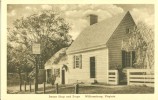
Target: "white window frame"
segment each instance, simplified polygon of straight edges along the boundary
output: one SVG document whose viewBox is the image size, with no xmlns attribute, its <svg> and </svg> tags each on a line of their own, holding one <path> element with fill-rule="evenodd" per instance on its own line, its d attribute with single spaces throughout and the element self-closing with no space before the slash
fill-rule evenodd
<svg viewBox="0 0 158 100">
<path fill-rule="evenodd" d="M 74 60 L 75 66 L 74 64 L 75 68 L 81 68 L 82 66 L 81 62 L 82 63 L 81 59 L 82 61 L 81 55 L 75 55 L 75 60 L 74 58 L 75 62 Z"/>
</svg>

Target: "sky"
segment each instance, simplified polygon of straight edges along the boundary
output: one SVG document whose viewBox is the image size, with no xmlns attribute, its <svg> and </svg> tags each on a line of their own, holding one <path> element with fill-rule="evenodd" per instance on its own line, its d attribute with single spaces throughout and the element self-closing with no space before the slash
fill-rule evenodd
<svg viewBox="0 0 158 100">
<path fill-rule="evenodd" d="M 60 4 L 52 5 L 46 4 L 42 5 L 42 4 L 37 5 L 33 4 L 12 4 L 7 6 L 7 21 L 8 27 L 12 27 L 13 25 L 12 26 L 13 21 L 17 19 L 22 17 L 26 17 L 34 13 L 37 13 L 42 10 L 52 10 L 59 11 L 61 14 L 70 25 L 71 27 L 71 29 L 69 33 L 72 37 L 74 39 L 78 36 L 83 29 L 89 26 L 89 23 L 87 17 L 88 14 L 94 14 L 98 16 L 98 22 L 124 12 L 130 11 L 131 14 L 133 18 L 136 23 L 140 21 L 141 21 L 147 24 L 148 26 L 153 27 L 154 27 L 154 5 L 150 4 L 151 5 L 143 4 Z"/>
</svg>

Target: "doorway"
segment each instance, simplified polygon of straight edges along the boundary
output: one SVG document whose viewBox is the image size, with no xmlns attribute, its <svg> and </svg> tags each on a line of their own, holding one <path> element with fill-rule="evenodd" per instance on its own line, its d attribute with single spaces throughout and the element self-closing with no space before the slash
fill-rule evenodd
<svg viewBox="0 0 158 100">
<path fill-rule="evenodd" d="M 96 70 L 95 65 L 95 57 L 90 57 L 90 78 L 95 78 L 96 77 L 96 73 L 95 68 Z"/>
<path fill-rule="evenodd" d="M 62 84 L 65 84 L 65 70 L 62 69 Z"/>
</svg>

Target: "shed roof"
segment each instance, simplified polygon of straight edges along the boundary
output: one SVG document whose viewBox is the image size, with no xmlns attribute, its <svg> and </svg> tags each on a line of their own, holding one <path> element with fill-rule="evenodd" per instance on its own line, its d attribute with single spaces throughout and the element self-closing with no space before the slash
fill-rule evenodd
<svg viewBox="0 0 158 100">
<path fill-rule="evenodd" d="M 85 51 L 85 50 L 99 47 L 106 46 L 106 44 L 109 39 L 116 29 L 117 27 L 120 23 L 126 14 L 131 14 L 128 12 L 126 13 L 122 13 L 112 17 L 104 20 L 95 24 L 92 25 L 84 29 L 79 35 L 69 48 L 68 47 L 67 53 L 70 54 L 68 53 L 73 53 L 77 51 Z"/>
</svg>

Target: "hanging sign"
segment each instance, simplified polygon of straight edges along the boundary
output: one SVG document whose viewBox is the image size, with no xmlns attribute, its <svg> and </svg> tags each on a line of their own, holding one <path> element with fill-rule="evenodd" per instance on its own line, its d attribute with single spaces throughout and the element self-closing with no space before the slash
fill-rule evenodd
<svg viewBox="0 0 158 100">
<path fill-rule="evenodd" d="M 40 54 L 40 44 L 33 44 L 32 47 L 32 53 L 35 54 Z"/>
</svg>

